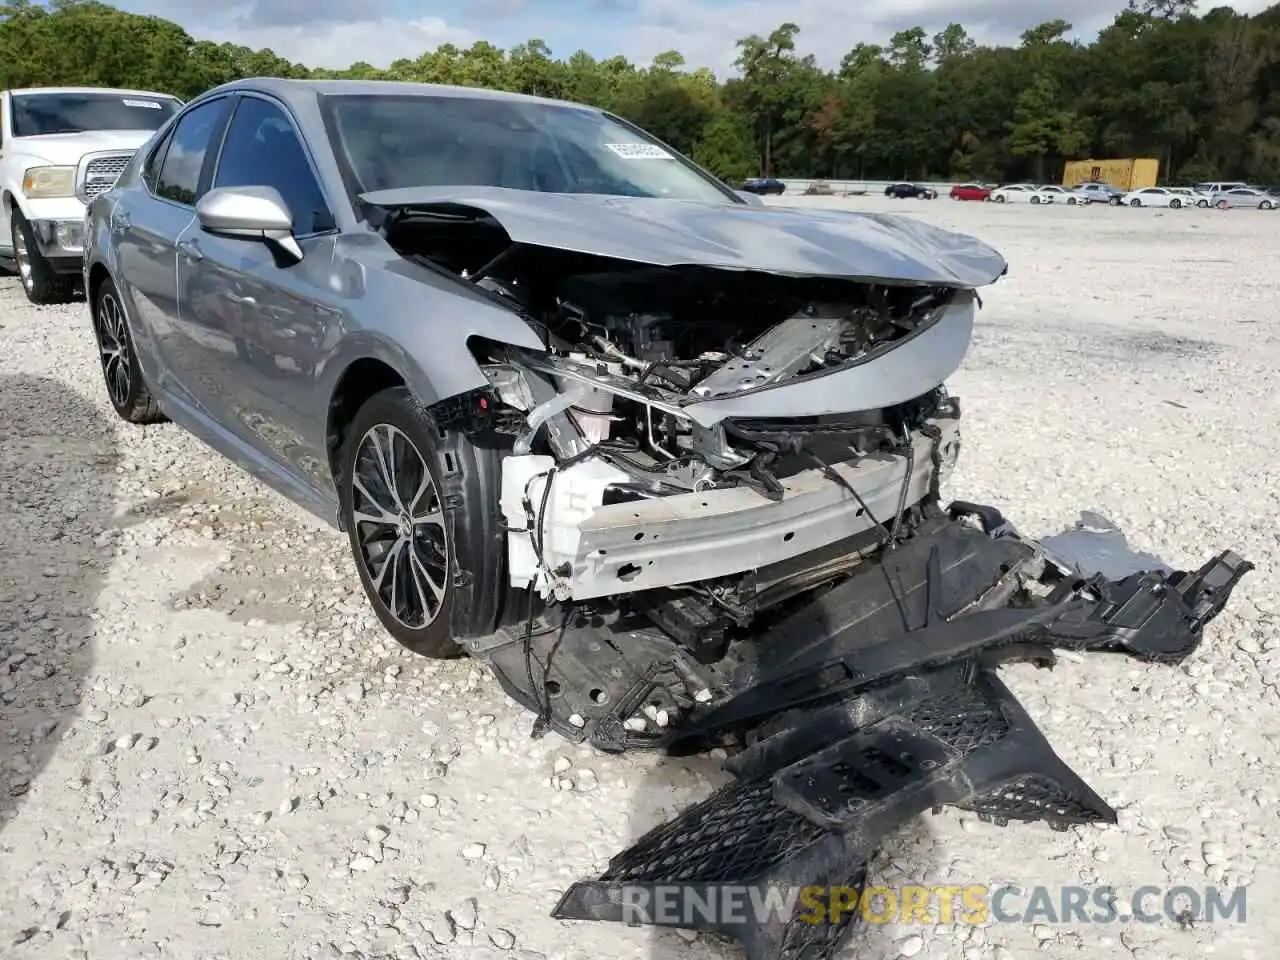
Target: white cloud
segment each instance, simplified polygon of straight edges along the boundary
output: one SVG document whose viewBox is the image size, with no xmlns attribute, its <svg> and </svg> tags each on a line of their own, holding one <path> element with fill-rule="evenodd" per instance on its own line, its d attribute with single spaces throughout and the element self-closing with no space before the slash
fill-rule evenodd
<svg viewBox="0 0 1280 960">
<path fill-rule="evenodd" d="M 718 7 L 678 0 L 638 0 L 639 27 L 611 32 L 620 51 L 637 60 L 645 60 L 666 49 L 680 49 L 689 64 L 710 66 L 721 77 L 730 72 L 737 53 L 735 40 L 752 33 L 764 36 L 788 20 L 799 25 L 798 52 L 814 55 L 821 65 L 832 69 L 857 42 L 885 43 L 894 32 L 919 24 L 932 34 L 950 22 L 960 22 L 981 42 L 1009 42 L 1030 26 L 1068 14 L 1078 36 L 1088 37 L 1111 20 L 1121 7 L 1112 0 L 1079 0 L 1069 12 L 1062 9 L 1060 0 L 1025 0 L 1015 4 L 1005 0 L 869 0 L 855 6 L 844 0 L 751 0 Z"/>
<path fill-rule="evenodd" d="M 556 56 L 565 57 L 581 46 L 602 57 L 621 54 L 638 63 L 646 63 L 657 53 L 677 48 L 691 67 L 709 66 L 722 78 L 732 73 L 736 39 L 753 33 L 766 35 L 785 21 L 800 26 L 799 53 L 813 54 L 822 66 L 833 69 L 857 42 L 885 43 L 895 31 L 921 24 L 930 35 L 953 21 L 963 24 L 980 43 L 1009 43 L 1030 26 L 1063 16 L 1075 25 L 1074 37 L 1088 41 L 1122 9 L 1124 0 L 1077 0 L 1065 11 L 1060 0 L 866 0 L 854 6 L 846 0 L 750 0 L 712 4 L 695 0 L 593 0 L 597 7 L 614 6 L 612 14 L 572 18 L 561 3 L 544 5 L 537 0 L 465 0 L 455 8 L 465 27 L 431 15 L 410 19 L 381 15 L 386 0 L 366 0 L 350 7 L 337 0 L 235 0 L 212 21 L 205 0 L 168 0 L 168 15 L 178 17 L 199 38 L 270 48 L 282 57 L 311 66 L 341 68 L 361 60 L 384 68 L 397 58 L 415 58 L 447 41 L 465 47 L 482 38 L 507 46 L 515 23 L 502 24 L 502 37 L 494 36 L 495 20 L 477 15 L 485 10 L 523 11 L 519 22 L 530 24 L 528 34 L 552 40 Z M 1238 0 L 1233 7 L 1250 14 L 1266 6 L 1271 0 Z M 295 9 L 300 13 L 291 21 L 250 27 Z M 133 7 L 158 12 L 159 0 L 134 0 Z M 341 9 L 346 23 L 334 14 Z"/>
<path fill-rule="evenodd" d="M 399 58 L 413 59 L 445 43 L 469 46 L 481 37 L 471 31 L 451 25 L 439 17 L 423 17 L 411 20 L 387 18 L 345 23 L 326 23 L 263 27 L 220 27 L 213 25 L 195 27 L 191 30 L 197 38 L 240 44 L 256 49 L 267 48 L 286 59 L 312 67 L 343 68 L 361 60 L 382 68 Z"/>
</svg>

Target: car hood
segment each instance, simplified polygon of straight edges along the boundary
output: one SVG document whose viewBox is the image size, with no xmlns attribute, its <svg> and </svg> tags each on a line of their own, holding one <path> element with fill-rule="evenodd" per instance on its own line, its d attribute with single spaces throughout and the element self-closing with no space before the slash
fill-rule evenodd
<svg viewBox="0 0 1280 960">
<path fill-rule="evenodd" d="M 908 216 L 724 203 L 579 194 L 561 194 L 488 187 L 456 186 L 396 189 L 362 194 L 362 201 L 387 210 L 405 210 L 449 216 L 486 214 L 499 223 L 514 243 L 542 246 L 661 266 L 696 266 L 759 271 L 795 276 L 815 276 L 974 288 L 992 283 L 1007 271 L 1006 260 L 994 249 L 971 236 L 948 231 Z"/>
<path fill-rule="evenodd" d="M 145 130 L 120 130 L 116 131 L 96 131 L 15 138 L 10 141 L 13 149 L 28 156 L 41 158 L 47 162 L 59 164 L 76 164 L 85 153 L 111 150 L 132 151 L 136 150 L 152 137 L 155 131 Z"/>
</svg>

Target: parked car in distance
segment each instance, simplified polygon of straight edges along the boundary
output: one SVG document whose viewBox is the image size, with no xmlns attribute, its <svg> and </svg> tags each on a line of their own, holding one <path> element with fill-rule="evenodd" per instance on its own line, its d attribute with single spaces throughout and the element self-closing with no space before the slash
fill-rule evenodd
<svg viewBox="0 0 1280 960">
<path fill-rule="evenodd" d="M 1070 192 L 1064 187 L 1056 185 L 1042 185 L 1036 189 L 1030 200 L 1032 204 L 1052 203 L 1065 200 Z"/>
<path fill-rule="evenodd" d="M 950 191 L 950 198 L 954 200 L 971 201 L 988 201 L 992 191 L 991 187 L 975 183 L 954 184 Z"/>
<path fill-rule="evenodd" d="M 1223 193 L 1230 190 L 1240 188 L 1245 188 L 1250 185 L 1242 181 L 1211 181 L 1197 183 L 1194 188 L 1198 192 L 1208 195 Z"/>
<path fill-rule="evenodd" d="M 1199 207 L 1204 208 L 1210 206 L 1212 196 L 1191 187 L 1167 187 L 1170 192 L 1177 195 L 1181 199 L 1183 208 Z"/>
<path fill-rule="evenodd" d="M 1081 204 L 1104 203 L 1111 205 L 1118 205 L 1119 198 L 1126 192 L 1108 183 L 1092 181 L 1080 184 L 1067 191 L 1065 202 L 1069 205 Z"/>
<path fill-rule="evenodd" d="M 87 201 L 110 188 L 133 154 L 182 104 L 171 95 L 146 91 L 92 87 L 48 87 L 0 91 L 0 232 L 0 260 L 14 265 L 27 300 L 39 305 L 71 300 L 80 281 L 84 222 Z"/>
<path fill-rule="evenodd" d="M 1274 196 L 1261 189 L 1247 186 L 1216 192 L 1211 197 L 1211 204 L 1219 209 L 1240 208 L 1247 208 L 1265 210 L 1274 209 L 1280 201 Z"/>
<path fill-rule="evenodd" d="M 902 199 L 908 198 L 925 199 L 936 199 L 938 193 L 931 188 L 912 182 L 890 183 L 884 190 L 884 196 Z"/>
<path fill-rule="evenodd" d="M 1036 185 L 1023 183 L 999 186 L 993 189 L 990 195 L 990 201 L 998 203 L 1029 203 L 1037 190 Z"/>
<path fill-rule="evenodd" d="M 1187 201 L 1182 195 L 1164 187 L 1146 187 L 1127 192 L 1121 199 L 1121 204 L 1130 207 L 1138 207 L 1181 208 Z"/>
<path fill-rule="evenodd" d="M 758 177 L 745 180 L 741 188 L 744 192 L 760 195 L 782 195 L 786 188 L 782 181 L 773 177 Z"/>
</svg>

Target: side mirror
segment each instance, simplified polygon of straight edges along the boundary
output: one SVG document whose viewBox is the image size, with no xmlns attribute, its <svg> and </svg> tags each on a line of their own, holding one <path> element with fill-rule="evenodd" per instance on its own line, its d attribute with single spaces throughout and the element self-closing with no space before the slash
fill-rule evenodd
<svg viewBox="0 0 1280 960">
<path fill-rule="evenodd" d="M 759 195 L 751 192 L 740 190 L 734 192 L 749 205 L 758 206 L 766 206 Z"/>
<path fill-rule="evenodd" d="M 196 204 L 196 214 L 202 228 L 208 232 L 217 235 L 263 241 L 296 263 L 303 258 L 303 253 L 292 232 L 292 216 L 280 193 L 271 186 L 244 186 L 238 187 L 215 188 L 207 192 Z"/>
</svg>

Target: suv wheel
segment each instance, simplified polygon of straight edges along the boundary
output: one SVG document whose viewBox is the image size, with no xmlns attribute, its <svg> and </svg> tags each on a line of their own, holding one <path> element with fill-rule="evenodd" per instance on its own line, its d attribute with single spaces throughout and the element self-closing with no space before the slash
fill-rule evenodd
<svg viewBox="0 0 1280 960">
<path fill-rule="evenodd" d="M 75 277 L 56 274 L 48 260 L 39 251 L 32 228 L 16 205 L 11 211 L 11 232 L 15 263 L 24 292 L 30 302 L 37 305 L 45 305 L 68 302 L 73 299 L 75 287 Z"/>
</svg>

